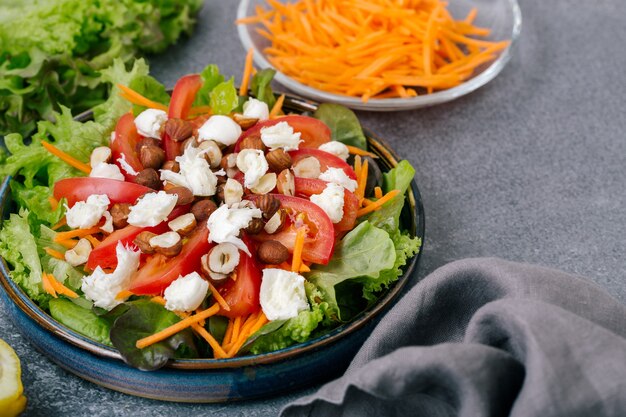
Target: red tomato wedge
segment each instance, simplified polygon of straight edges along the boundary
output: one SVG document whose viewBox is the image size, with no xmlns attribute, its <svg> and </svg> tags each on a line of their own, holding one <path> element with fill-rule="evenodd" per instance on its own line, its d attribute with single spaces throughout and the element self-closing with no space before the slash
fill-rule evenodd
<svg viewBox="0 0 626 417">
<path fill-rule="evenodd" d="M 357 212 L 359 208 L 359 201 L 355 194 L 349 191 L 344 189 L 344 205 L 343 209 L 344 215 L 341 221 L 333 225 L 337 234 L 351 230 L 353 228 L 357 218 Z M 321 194 L 328 183 L 324 180 L 295 177 L 295 191 L 297 196 L 303 196 L 307 198 L 315 194 Z"/>
<path fill-rule="evenodd" d="M 260 287 L 262 278 L 261 269 L 255 260 L 242 251 L 240 251 L 240 262 L 236 269 L 236 280 L 230 279 L 223 285 L 218 290 L 226 302 L 230 307 L 230 311 L 221 310 L 219 314 L 224 316 L 233 318 L 239 316 L 247 315 L 258 311 L 260 307 L 259 298 Z M 251 244 L 247 244 L 253 254 L 255 251 Z"/>
<path fill-rule="evenodd" d="M 327 214 L 318 206 L 306 199 L 298 197 L 287 196 L 280 194 L 274 194 L 272 195 L 281 201 L 281 207 L 287 209 L 290 215 L 285 225 L 281 231 L 272 235 L 262 232 L 252 238 L 259 241 L 271 240 L 276 240 L 280 242 L 288 248 L 292 253 L 295 245 L 298 221 L 296 218 L 299 213 L 305 213 L 306 219 L 305 224 L 310 227 L 305 242 L 302 257 L 303 260 L 319 264 L 327 264 L 332 255 L 335 243 L 335 236 L 333 224 Z M 250 196 L 249 198 L 254 201 L 259 196 Z"/>
<path fill-rule="evenodd" d="M 282 122 L 287 122 L 293 128 L 295 132 L 300 132 L 303 142 L 299 144 L 301 148 L 316 148 L 325 143 L 331 141 L 331 131 L 326 124 L 317 119 L 311 117 L 298 115 L 290 115 L 274 119 L 260 122 L 244 132 L 235 146 L 235 151 L 239 151 L 239 145 L 244 138 L 251 136 L 256 136 L 260 137 L 262 128 L 272 126 Z"/>
<path fill-rule="evenodd" d="M 315 157 L 320 162 L 321 168 L 321 172 L 325 172 L 328 167 L 338 168 L 343 169 L 347 176 L 356 181 L 356 175 L 352 167 L 343 160 L 335 155 L 329 153 L 318 149 L 313 149 L 306 148 L 288 152 L 291 157 L 294 165 L 298 161 L 307 157 Z"/>
<path fill-rule="evenodd" d="M 97 194 L 99 195 L 106 194 L 112 204 L 119 203 L 127 203 L 134 204 L 137 199 L 147 193 L 155 191 L 147 187 L 134 183 L 104 178 L 75 177 L 60 180 L 55 183 L 53 194 L 56 199 L 59 200 L 66 198 L 70 207 L 79 201 L 84 201 L 91 195 Z"/>
<path fill-rule="evenodd" d="M 134 117 L 130 112 L 122 116 L 117 123 L 114 136 L 111 141 L 110 146 L 112 153 L 112 158 L 119 167 L 127 181 L 133 181 L 135 176 L 127 172 L 117 160 L 121 158 L 137 172 L 141 171 L 143 167 L 135 150 L 140 137 L 134 123 Z"/>
<path fill-rule="evenodd" d="M 168 110 L 168 117 L 173 118 L 186 119 L 197 94 L 203 83 L 201 76 L 198 74 L 191 74 L 182 77 L 177 82 L 173 90 Z M 163 139 L 163 144 L 167 159 L 172 160 L 181 153 L 182 147 L 182 143 L 174 141 L 165 133 Z"/>
<path fill-rule="evenodd" d="M 129 225 L 121 229 L 115 231 L 109 235 L 95 248 L 91 251 L 86 265 L 88 269 L 93 270 L 98 266 L 102 268 L 115 268 L 117 264 L 116 248 L 119 241 L 125 245 L 131 245 L 136 236 L 143 231 L 148 231 L 157 234 L 166 233 L 169 229 L 166 222 L 163 222 L 155 227 L 142 227 Z M 189 211 L 189 205 L 175 207 L 167 220 L 171 220 Z"/>
<path fill-rule="evenodd" d="M 172 258 L 168 258 L 161 255 L 156 255 L 149 259 L 144 266 L 139 269 L 131 278 L 130 292 L 140 295 L 161 295 L 166 288 L 177 278 L 199 270 L 202 255 L 206 254 L 214 244 L 208 242 L 208 230 L 203 224 L 192 234 L 184 245 L 180 254 Z"/>
</svg>

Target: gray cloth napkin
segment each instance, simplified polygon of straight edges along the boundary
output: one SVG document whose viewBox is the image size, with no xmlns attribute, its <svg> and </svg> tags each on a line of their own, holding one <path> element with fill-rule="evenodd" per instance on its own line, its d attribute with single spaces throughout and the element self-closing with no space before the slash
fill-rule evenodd
<svg viewBox="0 0 626 417">
<path fill-rule="evenodd" d="M 489 258 L 457 261 L 438 269 L 409 291 L 383 318 L 356 356 L 344 376 L 323 386 L 318 392 L 289 404 L 281 412 L 282 417 L 301 416 L 509 416 L 626 416 L 626 307 L 592 283 L 562 272 L 541 267 Z"/>
</svg>

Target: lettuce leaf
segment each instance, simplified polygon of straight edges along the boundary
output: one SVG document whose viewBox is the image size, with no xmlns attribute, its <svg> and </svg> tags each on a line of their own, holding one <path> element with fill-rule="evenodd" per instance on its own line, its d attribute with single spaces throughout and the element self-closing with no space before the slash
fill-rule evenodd
<svg viewBox="0 0 626 417">
<path fill-rule="evenodd" d="M 214 114 L 223 115 L 228 114 L 239 105 L 239 98 L 238 93 L 234 86 L 234 79 L 232 76 L 230 80 L 222 82 L 214 87 L 209 93 L 210 101 L 210 105 Z"/>
<path fill-rule="evenodd" d="M 110 323 L 106 320 L 98 316 L 90 310 L 82 307 L 65 298 L 59 298 L 55 299 L 51 299 L 49 303 L 49 308 L 51 316 L 59 322 L 76 331 L 98 342 L 108 345 L 112 345 L 109 337 L 110 327 Z"/>
<path fill-rule="evenodd" d="M 266 68 L 256 73 L 253 77 L 251 83 L 251 91 L 253 96 L 257 99 L 266 103 L 270 109 L 275 105 L 276 98 L 271 87 L 271 83 L 275 75 L 276 71 L 270 68 Z"/>
<path fill-rule="evenodd" d="M 367 150 L 367 142 L 359 121 L 353 111 L 341 105 L 332 103 L 322 103 L 314 113 L 314 117 L 325 123 L 331 130 L 331 136 L 332 140 L 339 141 L 345 144 L 357 147 L 363 149 Z"/>
<path fill-rule="evenodd" d="M 214 64 L 209 64 L 204 68 L 200 74 L 203 81 L 203 84 L 200 89 L 199 89 L 194 102 L 194 106 L 210 105 L 210 92 L 218 85 L 224 82 L 224 76 L 220 74 L 218 66 Z"/>
</svg>

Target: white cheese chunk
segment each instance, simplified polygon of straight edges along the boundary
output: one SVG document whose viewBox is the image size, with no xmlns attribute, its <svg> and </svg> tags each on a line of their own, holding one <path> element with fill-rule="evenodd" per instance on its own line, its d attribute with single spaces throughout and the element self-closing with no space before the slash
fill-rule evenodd
<svg viewBox="0 0 626 417">
<path fill-rule="evenodd" d="M 251 257 L 250 251 L 244 243 L 238 236 L 241 230 L 247 227 L 253 218 L 261 218 L 262 214 L 261 210 L 257 208 L 241 207 L 243 208 L 235 207 L 229 208 L 229 205 L 222 205 L 210 215 L 207 221 L 207 226 L 209 230 L 208 242 L 231 243 Z"/>
<path fill-rule="evenodd" d="M 358 185 L 356 181 L 352 179 L 347 175 L 343 169 L 330 167 L 325 171 L 319 175 L 319 179 L 339 185 L 340 185 L 349 191 L 354 192 Z"/>
<path fill-rule="evenodd" d="M 179 164 L 181 170 L 177 173 L 170 170 L 161 170 L 160 179 L 171 183 L 178 186 L 182 186 L 188 188 L 196 196 L 211 196 L 216 193 L 217 181 L 216 175 L 224 175 L 223 171 L 212 173 L 209 163 L 204 157 L 205 151 L 195 147 L 190 146 L 185 149 L 183 155 L 174 158 Z"/>
<path fill-rule="evenodd" d="M 211 140 L 221 143 L 224 145 L 229 146 L 235 144 L 242 132 L 241 128 L 234 120 L 227 116 L 221 115 L 213 115 L 198 129 L 198 141 Z"/>
<path fill-rule="evenodd" d="M 94 302 L 95 306 L 110 310 L 125 301 L 116 297 L 121 291 L 128 290 L 132 274 L 137 271 L 139 265 L 141 252 L 132 250 L 124 246 L 118 242 L 116 249 L 117 260 L 118 264 L 114 272 L 107 274 L 98 266 L 91 275 L 83 277 L 81 288 L 86 297 Z"/>
<path fill-rule="evenodd" d="M 307 300 L 304 286 L 305 278 L 297 273 L 287 271 L 280 269 L 267 268 L 263 270 L 262 281 L 260 291 L 260 301 L 262 309 L 269 321 L 278 320 L 286 320 L 297 316 L 300 311 L 309 310 L 309 305 Z"/>
<path fill-rule="evenodd" d="M 105 211 L 103 215 L 105 219 L 105 221 L 104 225 L 100 227 L 101 228 L 99 229 L 108 234 L 113 233 L 114 229 L 112 216 L 109 211 Z"/>
<path fill-rule="evenodd" d="M 265 157 L 263 151 L 254 149 L 245 149 L 237 154 L 236 166 L 244 173 L 244 186 L 250 189 L 258 185 L 260 180 L 268 170 L 269 166 Z"/>
<path fill-rule="evenodd" d="M 168 118 L 166 111 L 155 109 L 146 109 L 137 116 L 134 121 L 137 130 L 140 135 L 156 139 L 161 139 L 161 130 L 163 125 L 167 122 Z"/>
<path fill-rule="evenodd" d="M 315 194 L 310 196 L 310 201 L 317 205 L 324 210 L 334 224 L 341 221 L 343 217 L 344 195 L 344 189 L 342 186 L 332 183 L 328 183 L 322 194 Z"/>
<path fill-rule="evenodd" d="M 319 146 L 318 149 L 327 152 L 336 156 L 346 161 L 349 157 L 349 151 L 346 145 L 338 141 L 330 141 Z"/>
<path fill-rule="evenodd" d="M 121 154 L 121 157 L 116 160 L 120 166 L 127 174 L 135 176 L 139 174 L 138 173 L 126 160 L 126 158 L 125 154 Z"/>
<path fill-rule="evenodd" d="M 293 150 L 297 150 L 301 141 L 302 143 L 300 132 L 295 133 L 292 127 L 287 123 L 283 121 L 271 126 L 265 127 L 261 129 L 261 141 L 272 151 L 279 148 L 282 148 L 286 151 Z"/>
<path fill-rule="evenodd" d="M 206 296 L 209 286 L 208 282 L 201 278 L 196 271 L 184 276 L 180 276 L 167 287 L 164 292 L 164 298 L 166 301 L 165 308 L 171 311 L 181 311 L 188 312 L 197 309 L 201 304 Z"/>
<path fill-rule="evenodd" d="M 105 178 L 123 181 L 125 180 L 125 176 L 121 173 L 120 169 L 117 165 L 104 162 L 101 162 L 92 166 L 92 168 L 89 177 L 96 178 Z"/>
<path fill-rule="evenodd" d="M 268 106 L 265 102 L 258 100 L 254 98 L 251 98 L 243 104 L 243 116 L 250 118 L 255 118 L 260 120 L 260 121 L 269 119 L 269 110 Z"/>
<path fill-rule="evenodd" d="M 107 195 L 90 195 L 85 202 L 76 202 L 72 208 L 69 208 L 66 204 L 66 220 L 69 227 L 74 228 L 86 229 L 94 226 L 98 223 L 108 208 L 110 201 Z"/>
<path fill-rule="evenodd" d="M 155 193 L 149 193 L 140 198 L 135 205 L 130 207 L 130 213 L 128 217 L 128 223 L 134 226 L 147 227 L 155 226 L 166 220 L 168 216 L 175 207 L 178 198 L 176 194 L 169 194 L 163 191 Z"/>
</svg>

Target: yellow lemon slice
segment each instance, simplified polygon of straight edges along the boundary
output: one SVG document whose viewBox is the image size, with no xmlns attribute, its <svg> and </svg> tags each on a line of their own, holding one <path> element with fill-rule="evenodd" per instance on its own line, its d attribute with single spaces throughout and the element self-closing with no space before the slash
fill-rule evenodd
<svg viewBox="0 0 626 417">
<path fill-rule="evenodd" d="M 19 415 L 26 407 L 26 398 L 23 394 L 23 388 L 21 380 L 21 369 L 19 359 L 15 352 L 7 343 L 0 339 L 0 410 L 2 410 L 2 415 L 8 417 L 14 417 Z"/>
</svg>

